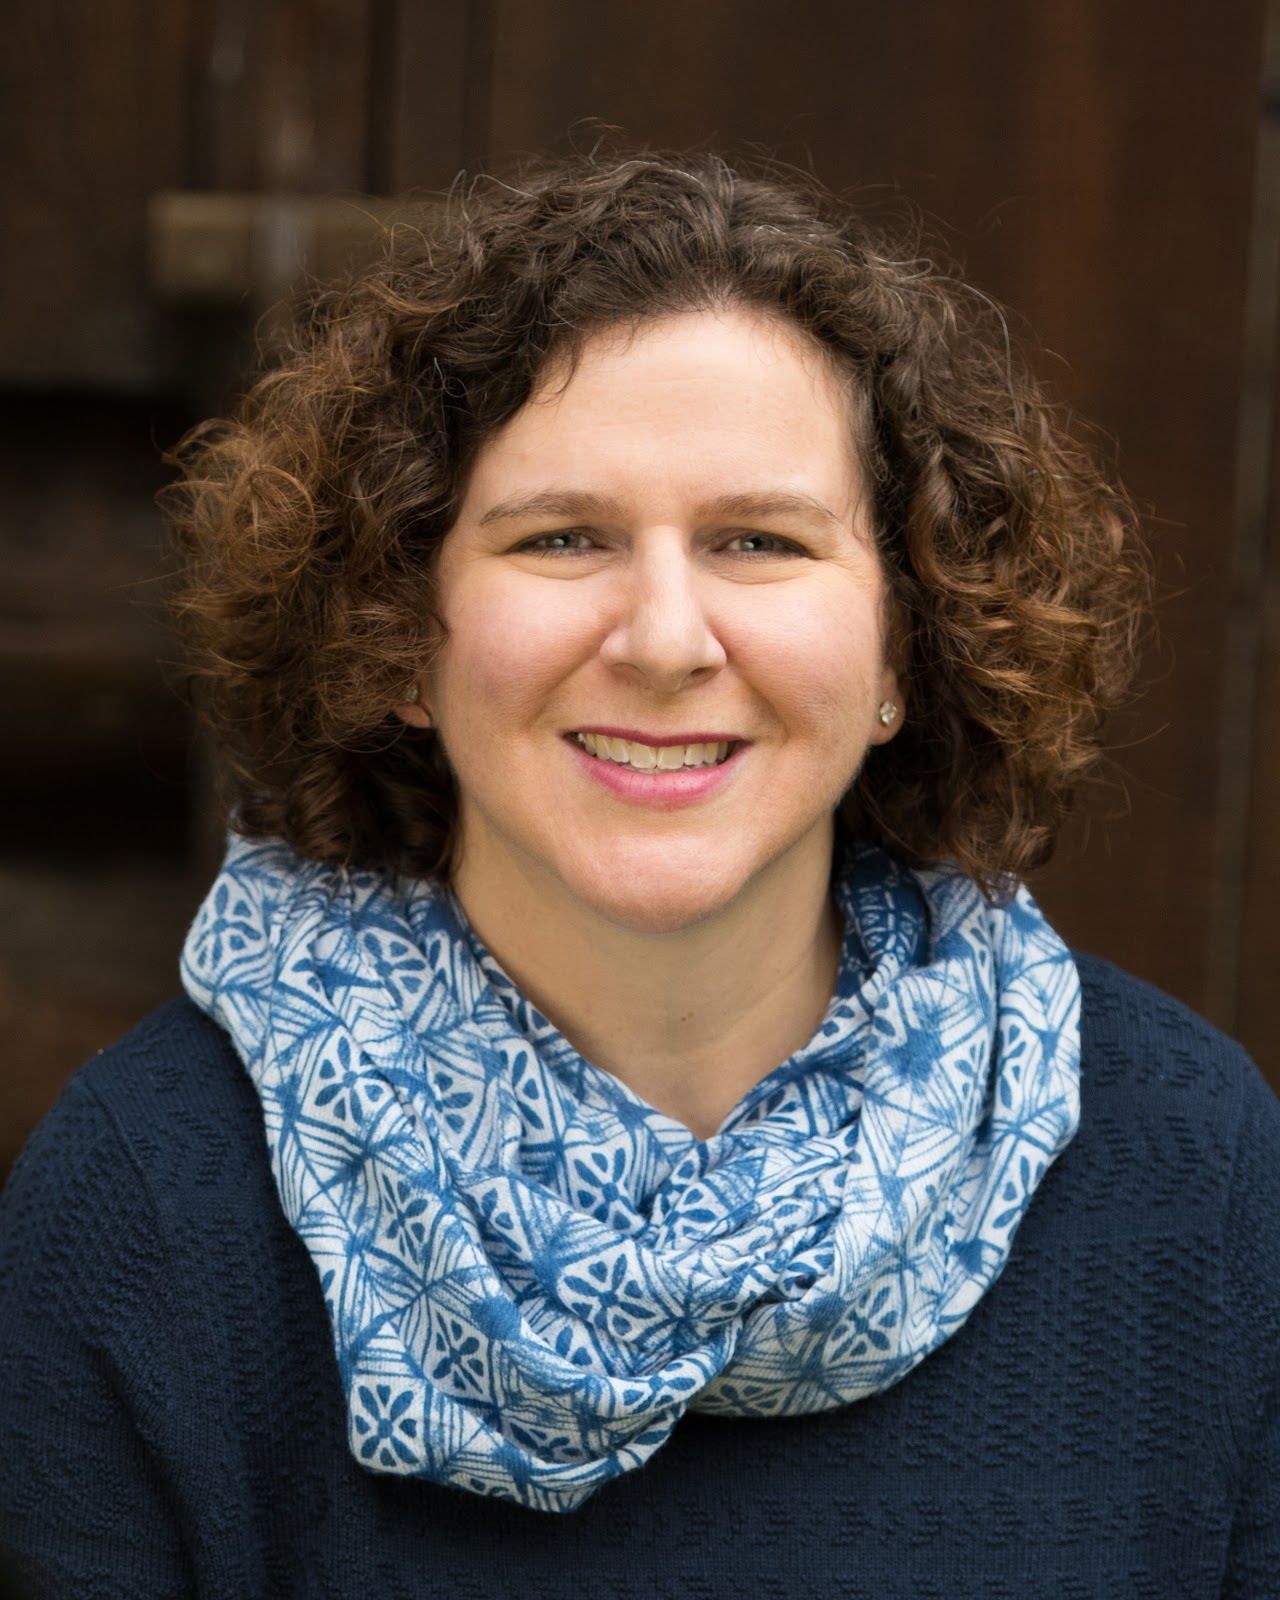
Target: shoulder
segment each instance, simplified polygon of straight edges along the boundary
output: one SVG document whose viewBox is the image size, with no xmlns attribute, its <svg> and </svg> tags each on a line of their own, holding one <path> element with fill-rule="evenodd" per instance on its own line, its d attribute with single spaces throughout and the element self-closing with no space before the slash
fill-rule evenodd
<svg viewBox="0 0 1280 1600">
<path fill-rule="evenodd" d="M 1073 949 L 1071 953 L 1080 979 L 1082 1004 L 1081 1025 L 1082 1058 L 1095 1086 L 1113 1081 L 1128 1088 L 1184 1094 L 1220 1108 L 1229 1120 L 1246 1091 L 1270 1090 L 1255 1063 L 1237 1041 L 1177 998 L 1098 955 Z"/>
<path fill-rule="evenodd" d="M 21 1194 L 36 1188 L 51 1199 L 73 1182 L 85 1193 L 110 1188 L 116 1213 L 126 1201 L 136 1219 L 149 1212 L 149 1224 L 164 1227 L 166 1217 L 209 1214 L 229 1205 L 238 1210 L 251 1203 L 271 1204 L 270 1176 L 256 1093 L 226 1033 L 183 994 L 162 1005 L 82 1065 L 68 1080 L 56 1103 L 31 1136 L 13 1168 L 5 1191 L 10 1213 Z M 133 1172 L 133 1184 L 120 1184 L 121 1169 Z"/>
<path fill-rule="evenodd" d="M 83 1087 L 125 1113 L 132 1095 L 175 1095 L 189 1103 L 224 1097 L 244 1076 L 227 1033 L 183 993 L 152 1011 L 121 1037 L 96 1052 L 74 1075 Z"/>
<path fill-rule="evenodd" d="M 1224 1224 L 1243 1207 L 1254 1212 L 1258 1223 L 1280 1242 L 1280 1098 L 1240 1043 L 1176 998 L 1097 955 L 1071 950 L 1081 982 L 1081 1133 L 1090 1135 L 1082 1144 L 1105 1172 L 1107 1184 L 1124 1182 L 1141 1194 L 1144 1210 L 1197 1206 L 1213 1211 Z"/>
<path fill-rule="evenodd" d="M 104 1593 L 103 1561 L 117 1574 L 111 1594 L 187 1593 L 192 1562 L 255 1563 L 255 1542 L 226 1532 L 248 1527 L 247 1504 L 259 1447 L 277 1435 L 259 1425 L 279 1400 L 282 1347 L 294 1365 L 323 1371 L 327 1332 L 319 1289 L 276 1204 L 255 1093 L 226 1035 L 184 997 L 159 1008 L 79 1068 L 27 1142 L 0 1197 L 0 1424 L 8 1447 L 0 1456 L 0 1537 L 64 1594 Z M 263 1582 L 249 1577 L 213 1587 L 220 1593 L 264 1593 Z"/>
<path fill-rule="evenodd" d="M 1234 1039 L 1170 995 L 1095 956 L 1073 951 L 1082 988 L 1081 1135 L 1081 1171 L 1089 1197 L 1120 1226 L 1147 1231 L 1143 1262 L 1176 1265 L 1179 1296 L 1195 1295 L 1205 1264 L 1211 1264 L 1212 1284 L 1205 1301 L 1216 1308 L 1214 1330 L 1203 1343 L 1227 1380 L 1222 1390 L 1222 1417 L 1239 1454 L 1252 1449 L 1267 1408 L 1280 1393 L 1280 1099 L 1250 1056 Z"/>
<path fill-rule="evenodd" d="M 165 1339 L 191 1350 L 198 1332 L 187 1324 L 191 1260 L 219 1236 L 219 1224 L 271 1187 L 268 1164 L 253 1148 L 246 1099 L 255 1096 L 226 1039 L 184 998 L 161 1007 L 75 1072 L 17 1157 L 0 1198 L 0 1352 L 11 1362 L 52 1348 L 49 1315 L 59 1318 L 62 1361 L 70 1367 L 76 1337 L 114 1354 L 118 1371 L 165 1370 Z"/>
<path fill-rule="evenodd" d="M 177 996 L 143 1018 L 127 1033 L 95 1054 L 77 1074 L 85 1088 L 106 1106 L 122 1131 L 144 1139 L 149 1120 L 161 1109 L 168 1113 L 163 1122 L 189 1126 L 205 1136 L 209 1120 L 221 1120 L 233 1107 L 254 1105 L 253 1087 L 237 1056 L 228 1033 L 185 995 Z"/>
</svg>

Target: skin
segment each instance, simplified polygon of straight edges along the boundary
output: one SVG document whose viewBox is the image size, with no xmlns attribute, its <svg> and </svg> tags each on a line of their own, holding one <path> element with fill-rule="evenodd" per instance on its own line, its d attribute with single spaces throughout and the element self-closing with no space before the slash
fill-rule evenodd
<svg viewBox="0 0 1280 1600">
<path fill-rule="evenodd" d="M 894 737 L 906 714 L 906 688 L 885 650 L 886 580 L 873 542 L 849 402 L 821 351 L 802 330 L 749 308 L 679 314 L 591 339 L 570 382 L 554 367 L 525 406 L 482 449 L 438 561 L 439 600 L 449 637 L 419 681 L 420 701 L 395 707 L 408 724 L 437 727 L 460 785 L 462 845 L 454 889 L 470 922 L 507 974 L 587 1059 L 618 1077 L 645 1101 L 707 1139 L 751 1088 L 811 1038 L 834 991 L 843 927 L 828 891 L 836 805 L 872 746 Z M 623 802 L 584 773 L 562 733 L 593 724 L 666 732 L 724 731 L 754 741 L 727 783 L 697 803 L 668 813 Z M 480 519 L 510 497 L 572 488 L 616 501 L 609 514 Z M 746 490 L 804 492 L 833 512 L 832 518 L 792 511 L 747 519 L 705 514 L 707 501 Z M 876 716 L 886 698 L 900 709 L 888 728 Z"/>
</svg>

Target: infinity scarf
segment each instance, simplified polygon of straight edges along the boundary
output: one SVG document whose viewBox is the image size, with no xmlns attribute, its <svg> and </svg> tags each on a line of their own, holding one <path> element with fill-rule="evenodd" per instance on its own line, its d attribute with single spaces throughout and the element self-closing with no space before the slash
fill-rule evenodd
<svg viewBox="0 0 1280 1600">
<path fill-rule="evenodd" d="M 254 842 L 230 832 L 226 858 L 184 941 L 180 971 L 190 998 L 227 1030 L 261 1098 L 272 1171 L 284 1214 L 312 1255 L 332 1326 L 353 1455 L 368 1470 L 413 1476 L 550 1512 L 574 1511 L 607 1481 L 644 1465 L 689 1409 L 732 1418 L 825 1412 L 891 1387 L 962 1326 L 1002 1270 L 1036 1186 L 1079 1127 L 1079 983 L 1071 956 L 1022 884 L 1006 907 L 988 906 L 974 881 L 954 870 L 909 871 L 869 844 L 841 840 L 831 885 L 846 926 L 839 982 L 812 1041 L 750 1089 L 706 1142 L 580 1055 L 510 981 L 443 885 L 302 860 L 280 841 Z"/>
</svg>

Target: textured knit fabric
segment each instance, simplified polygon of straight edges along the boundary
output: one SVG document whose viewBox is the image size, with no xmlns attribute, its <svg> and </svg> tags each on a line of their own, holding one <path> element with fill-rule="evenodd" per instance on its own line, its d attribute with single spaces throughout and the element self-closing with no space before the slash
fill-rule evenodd
<svg viewBox="0 0 1280 1600">
<path fill-rule="evenodd" d="M 1079 1116 L 1079 980 L 1070 954 L 1024 887 L 998 908 L 959 870 L 911 871 L 871 845 L 844 840 L 830 883 L 845 926 L 836 992 L 811 1040 L 746 1093 L 707 1142 L 580 1056 L 512 987 L 450 893 L 437 884 L 301 859 L 285 843 L 229 833 L 225 861 L 187 936 L 181 968 L 188 995 L 226 1029 L 258 1090 L 281 1208 L 314 1259 L 334 1329 L 353 1453 L 369 1469 L 419 1477 L 548 1512 L 574 1512 L 607 1482 L 646 1465 L 689 1409 L 725 1417 L 797 1415 L 830 1410 L 891 1387 L 960 1329 L 1005 1266 L 1012 1240 L 1048 1167 L 1075 1134 Z"/>
<path fill-rule="evenodd" d="M 892 1389 L 833 1411 L 797 1417 L 734 1420 L 689 1412 L 646 1466 L 608 1484 L 574 1515 L 552 1517 L 429 1482 L 370 1473 L 353 1459 L 327 1313 L 311 1258 L 279 1209 L 255 1090 L 224 1033 L 184 997 L 164 1007 L 78 1072 L 15 1166 L 0 1209 L 0 1528 L 15 1558 L 58 1600 L 158 1600 L 163 1597 L 521 1600 L 698 1600 L 738 1596 L 857 1600 L 1198 1600 L 1280 1596 L 1280 1104 L 1241 1049 L 1180 1005 L 1099 959 L 1076 954 L 1083 990 L 1080 1130 L 1046 1175 L 1016 1235 L 1006 1269 L 958 1332 Z"/>
</svg>

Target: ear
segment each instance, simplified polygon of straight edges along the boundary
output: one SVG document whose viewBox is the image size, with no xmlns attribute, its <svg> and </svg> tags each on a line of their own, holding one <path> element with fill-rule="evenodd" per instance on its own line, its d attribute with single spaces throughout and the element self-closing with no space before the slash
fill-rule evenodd
<svg viewBox="0 0 1280 1600">
<path fill-rule="evenodd" d="M 408 725 L 424 730 L 430 728 L 433 724 L 430 712 L 417 703 L 405 701 L 395 704 L 392 708 L 393 713 Z"/>
</svg>

